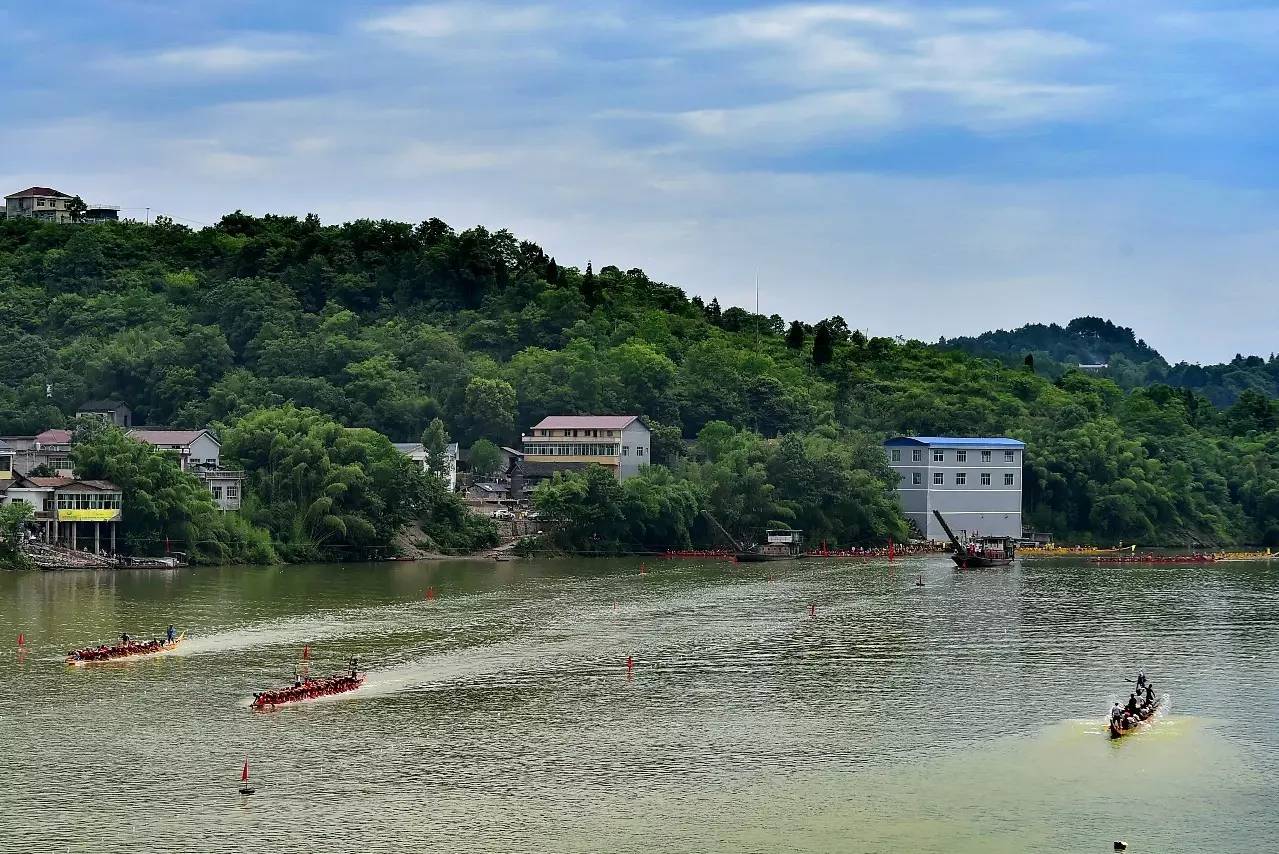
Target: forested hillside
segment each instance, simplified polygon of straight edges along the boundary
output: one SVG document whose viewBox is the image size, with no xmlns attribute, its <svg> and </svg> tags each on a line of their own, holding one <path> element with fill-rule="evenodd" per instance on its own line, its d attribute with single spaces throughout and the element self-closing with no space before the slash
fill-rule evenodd
<svg viewBox="0 0 1279 854">
<path fill-rule="evenodd" d="M 1108 365 L 1100 374 L 1115 381 L 1121 388 L 1130 389 L 1160 384 L 1192 390 L 1219 406 L 1231 406 L 1247 390 L 1269 397 L 1279 396 L 1279 360 L 1273 353 L 1267 358 L 1237 354 L 1229 363 L 1204 366 L 1182 362 L 1171 366 L 1158 352 L 1136 337 L 1133 330 L 1096 317 L 1082 317 L 1070 321 L 1065 327 L 1055 324 L 1030 324 L 1011 331 L 997 330 L 976 336 L 940 340 L 939 347 L 957 349 L 978 355 L 995 356 L 1010 365 L 1025 364 L 1028 357 L 1039 373 L 1055 378 L 1076 365 Z"/>
<path fill-rule="evenodd" d="M 1177 543 L 1190 533 L 1217 541 L 1279 541 L 1279 407 L 1263 394 L 1247 394 L 1225 411 L 1197 392 L 1156 384 L 1126 392 L 1113 382 L 1071 371 L 1045 378 L 1023 364 L 915 342 L 862 337 L 836 316 L 813 327 L 708 303 L 635 270 L 561 264 L 530 242 L 480 228 L 458 232 L 436 219 L 413 225 L 384 221 L 325 226 L 315 219 L 234 215 L 198 232 L 171 222 L 62 226 L 0 221 L 0 306 L 11 331 L 0 343 L 0 434 L 17 434 L 63 425 L 81 399 L 118 397 L 132 405 L 140 422 L 216 427 L 223 433 L 227 458 L 249 467 L 254 493 L 245 517 L 306 557 L 319 543 L 381 543 L 389 525 L 421 514 L 420 499 L 399 503 L 402 477 L 381 437 L 347 428 L 369 428 L 394 440 L 416 440 L 436 416 L 464 446 L 485 438 L 504 445 L 548 413 L 642 412 L 654 428 L 656 467 L 618 486 L 575 476 L 549 485 L 542 500 L 570 519 L 565 544 L 603 548 L 713 541 L 700 510 L 709 509 L 735 533 L 748 535 L 770 522 L 789 522 L 833 543 L 877 542 L 906 533 L 878 443 L 888 434 L 1008 434 L 1027 441 L 1027 522 L 1065 538 Z M 465 523 L 435 499 L 430 514 L 441 536 Z M 279 456 L 287 453 L 297 481 L 281 485 Z"/>
</svg>

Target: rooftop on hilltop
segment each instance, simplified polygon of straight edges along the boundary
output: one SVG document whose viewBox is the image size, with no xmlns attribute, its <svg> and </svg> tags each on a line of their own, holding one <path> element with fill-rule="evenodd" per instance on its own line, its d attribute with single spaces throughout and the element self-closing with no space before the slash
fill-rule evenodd
<svg viewBox="0 0 1279 854">
<path fill-rule="evenodd" d="M 72 198 L 67 194 L 52 188 L 46 187 L 33 186 L 21 191 L 7 195 L 5 199 L 17 198 L 38 197 Z"/>
<path fill-rule="evenodd" d="M 622 430 L 638 420 L 639 415 L 618 415 L 592 416 L 548 416 L 531 429 L 607 429 Z"/>
<path fill-rule="evenodd" d="M 885 441 L 886 445 L 900 444 L 905 445 L 921 445 L 933 447 L 953 447 L 957 448 L 986 447 L 1025 448 L 1024 443 L 1018 440 L 1004 437 L 942 437 L 920 436 L 902 436 Z"/>
<path fill-rule="evenodd" d="M 160 428 L 134 428 L 127 431 L 127 436 L 151 444 L 168 444 L 185 445 L 193 442 L 202 435 L 208 434 L 213 441 L 218 442 L 207 429 L 197 429 L 191 430 Z"/>
</svg>

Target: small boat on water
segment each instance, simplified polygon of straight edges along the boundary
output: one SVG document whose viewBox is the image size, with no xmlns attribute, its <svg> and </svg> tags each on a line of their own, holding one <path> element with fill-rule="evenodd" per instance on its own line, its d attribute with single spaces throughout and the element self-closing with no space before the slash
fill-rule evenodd
<svg viewBox="0 0 1279 854">
<path fill-rule="evenodd" d="M 1117 739 L 1136 732 L 1155 719 L 1164 698 L 1159 698 L 1150 703 L 1144 704 L 1138 708 L 1135 714 L 1123 713 L 1117 717 L 1111 717 L 1109 724 L 1109 735 L 1111 739 Z"/>
<path fill-rule="evenodd" d="M 76 666 L 152 656 L 175 649 L 185 640 L 185 632 L 176 636 L 173 640 L 138 642 L 132 640 L 111 646 L 104 645 L 86 648 L 70 652 L 65 659 L 67 664 Z"/>
<path fill-rule="evenodd" d="M 319 678 L 301 677 L 296 679 L 293 685 L 254 693 L 251 708 L 260 711 L 271 711 L 282 705 L 307 701 L 349 692 L 358 689 L 366 682 L 367 674 L 358 672 L 354 661 L 348 673 Z"/>
<path fill-rule="evenodd" d="M 975 537 L 963 542 L 955 535 L 940 512 L 934 509 L 934 514 L 951 541 L 954 551 L 951 557 L 959 568 L 977 568 L 994 567 L 1011 565 L 1016 556 L 1016 541 L 1010 537 Z"/>
<path fill-rule="evenodd" d="M 738 549 L 734 556 L 737 561 L 742 563 L 797 559 L 804 556 L 802 549 L 802 531 L 790 529 L 773 529 L 766 531 L 766 542 Z"/>
</svg>

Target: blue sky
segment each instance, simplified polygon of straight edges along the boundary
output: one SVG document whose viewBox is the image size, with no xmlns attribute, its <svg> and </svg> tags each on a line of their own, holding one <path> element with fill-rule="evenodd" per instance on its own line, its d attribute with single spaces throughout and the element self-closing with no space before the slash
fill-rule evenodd
<svg viewBox="0 0 1279 854">
<path fill-rule="evenodd" d="M 1276 350 L 1279 310 L 1271 291 L 1279 264 L 1279 7 L 1245 2 L 846 3 L 659 2 L 218 3 L 133 0 L 76 4 L 0 2 L 0 181 L 7 191 L 44 183 L 102 202 L 208 224 L 229 210 L 319 215 L 330 223 L 364 216 L 506 227 L 541 244 L 564 264 L 638 266 L 693 293 L 750 306 L 758 276 L 762 311 L 813 320 L 838 313 L 863 330 L 926 339 L 1097 313 L 1129 326 L 1172 360 L 1213 361 Z"/>
</svg>

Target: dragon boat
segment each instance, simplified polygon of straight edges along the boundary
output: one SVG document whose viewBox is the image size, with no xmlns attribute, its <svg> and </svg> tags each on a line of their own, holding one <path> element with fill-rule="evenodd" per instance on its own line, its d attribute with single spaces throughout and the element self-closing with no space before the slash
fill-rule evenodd
<svg viewBox="0 0 1279 854">
<path fill-rule="evenodd" d="M 364 684 L 367 677 L 353 668 L 351 672 L 322 678 L 300 677 L 291 685 L 254 693 L 251 708 L 260 711 L 271 711 L 282 705 L 302 702 L 354 691 Z"/>
<path fill-rule="evenodd" d="M 65 659 L 67 664 L 76 666 L 152 656 L 175 649 L 185 640 L 185 632 L 177 636 L 171 641 L 152 640 L 147 642 L 136 642 L 132 641 L 111 646 L 90 647 L 69 652 Z"/>
</svg>

